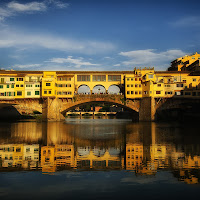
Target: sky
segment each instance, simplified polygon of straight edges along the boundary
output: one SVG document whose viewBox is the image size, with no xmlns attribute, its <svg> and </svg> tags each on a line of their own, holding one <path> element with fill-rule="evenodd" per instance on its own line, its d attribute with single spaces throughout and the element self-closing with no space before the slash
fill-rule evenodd
<svg viewBox="0 0 200 200">
<path fill-rule="evenodd" d="M 77 71 L 90 70 L 94 71 L 99 70 L 132 70 L 135 68 L 153 67 L 157 70 L 165 70 L 170 66 L 170 62 L 179 57 L 192 54 L 196 52 L 200 52 L 200 1 L 188 0 L 91 0 L 10 0 L 0 0 L 0 69 L 29 70 L 56 70 Z"/>
</svg>

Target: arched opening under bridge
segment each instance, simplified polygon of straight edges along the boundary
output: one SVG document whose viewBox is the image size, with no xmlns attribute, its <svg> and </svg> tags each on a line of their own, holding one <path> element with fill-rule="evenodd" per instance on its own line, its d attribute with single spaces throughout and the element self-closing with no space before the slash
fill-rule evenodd
<svg viewBox="0 0 200 200">
<path fill-rule="evenodd" d="M 116 85 L 112 85 L 110 86 L 109 86 L 108 90 L 108 94 L 120 94 L 121 90 L 120 92 L 120 87 Z"/>
<path fill-rule="evenodd" d="M 82 85 L 80 86 L 79 86 L 78 90 L 78 94 L 91 94 L 90 87 L 87 85 Z"/>
<path fill-rule="evenodd" d="M 102 85 L 97 85 L 93 88 L 92 93 L 93 94 L 106 94 L 106 90 L 104 86 Z"/>
<path fill-rule="evenodd" d="M 76 113 L 77 115 L 77 117 L 81 115 L 83 115 L 83 117 L 86 113 L 88 116 L 90 112 L 92 117 L 101 115 L 102 117 L 105 116 L 110 118 L 115 117 L 119 119 L 134 119 L 134 121 L 138 121 L 139 119 L 139 109 L 137 105 L 133 105 L 131 106 L 119 103 L 116 102 L 116 103 L 111 100 L 104 100 L 100 99 L 100 101 L 92 101 L 91 97 L 89 101 L 83 102 L 83 101 L 79 103 L 77 100 L 74 105 L 72 105 L 61 112 L 64 116 L 69 115 L 75 116 Z M 88 108 L 89 106 L 89 110 Z"/>
</svg>

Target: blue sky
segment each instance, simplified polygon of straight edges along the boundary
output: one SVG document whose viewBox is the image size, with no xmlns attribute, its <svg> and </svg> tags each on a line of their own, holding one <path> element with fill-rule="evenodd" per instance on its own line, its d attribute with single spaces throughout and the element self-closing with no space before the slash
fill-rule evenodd
<svg viewBox="0 0 200 200">
<path fill-rule="evenodd" d="M 59 0 L 18 0 L 14 1 L 4 0 L 0 0 L 0 68 L 20 70 L 132 70 L 136 67 L 155 67 L 156 70 L 166 70 L 172 60 L 178 57 L 196 52 L 200 52 L 200 15 L 199 13 L 200 1 L 188 0 L 178 0 L 174 1 L 156 0 L 147 1 L 143 0 Z"/>
</svg>

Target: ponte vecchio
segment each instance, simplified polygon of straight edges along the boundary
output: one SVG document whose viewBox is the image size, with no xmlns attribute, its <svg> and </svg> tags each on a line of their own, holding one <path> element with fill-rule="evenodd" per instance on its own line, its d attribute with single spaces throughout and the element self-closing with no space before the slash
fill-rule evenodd
<svg viewBox="0 0 200 200">
<path fill-rule="evenodd" d="M 1 107 L 11 105 L 17 109 L 20 113 L 38 111 L 42 113 L 42 119 L 57 121 L 64 119 L 65 113 L 75 107 L 81 105 L 93 102 L 105 102 L 123 107 L 131 111 L 139 112 L 139 121 L 151 121 L 155 120 L 156 114 L 159 110 L 180 107 L 185 102 L 198 102 L 200 99 L 200 75 L 195 75 L 190 71 L 156 71 L 152 68 L 145 68 L 143 69 L 135 69 L 131 71 L 25 71 L 3 70 L 0 71 L 0 103 Z M 85 87 L 87 90 L 81 90 L 81 87 Z M 98 89 L 94 90 L 96 86 Z"/>
</svg>

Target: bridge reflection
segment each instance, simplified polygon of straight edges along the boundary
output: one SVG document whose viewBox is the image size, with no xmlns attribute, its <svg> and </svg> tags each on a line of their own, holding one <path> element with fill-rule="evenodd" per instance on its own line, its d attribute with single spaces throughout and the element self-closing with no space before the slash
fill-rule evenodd
<svg viewBox="0 0 200 200">
<path fill-rule="evenodd" d="M 199 137 L 194 135 L 186 136 L 187 128 L 183 130 L 176 126 L 168 126 L 164 124 L 147 123 L 143 124 L 123 124 L 116 123 L 114 127 L 107 124 L 84 124 L 71 123 L 67 124 L 56 122 L 48 123 L 23 122 L 12 125 L 0 128 L 0 171 L 31 170 L 40 170 L 44 173 L 54 173 L 61 170 L 126 170 L 132 173 L 140 175 L 154 175 L 161 170 L 170 170 L 178 180 L 188 183 L 199 183 L 200 153 L 200 145 L 189 142 L 191 137 Z"/>
</svg>

